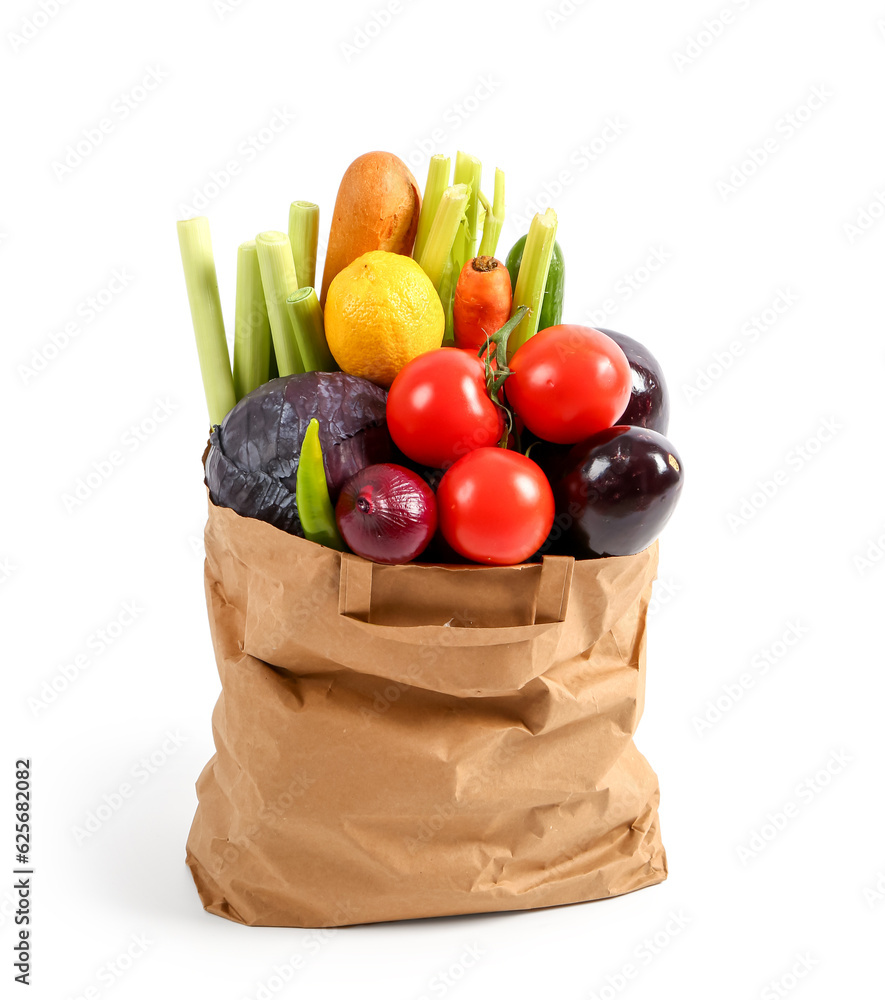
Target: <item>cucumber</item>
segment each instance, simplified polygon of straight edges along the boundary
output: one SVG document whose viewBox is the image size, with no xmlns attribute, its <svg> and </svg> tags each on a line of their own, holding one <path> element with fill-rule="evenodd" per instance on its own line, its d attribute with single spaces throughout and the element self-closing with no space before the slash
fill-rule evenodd
<svg viewBox="0 0 885 1000">
<path fill-rule="evenodd" d="M 563 256 L 559 242 L 555 243 L 542 303 L 538 327 L 539 331 L 561 323 L 563 306 L 565 272 Z M 515 289 L 518 274 L 528 233 L 517 241 L 507 255 L 506 264 L 511 280 L 511 285 Z"/>
</svg>

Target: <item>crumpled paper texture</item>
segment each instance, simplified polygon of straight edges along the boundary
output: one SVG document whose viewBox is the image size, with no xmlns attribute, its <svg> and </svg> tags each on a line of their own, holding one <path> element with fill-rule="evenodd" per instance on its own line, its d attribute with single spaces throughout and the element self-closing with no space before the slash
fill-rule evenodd
<svg viewBox="0 0 885 1000">
<path fill-rule="evenodd" d="M 558 905 L 617 895 L 662 881 L 668 872 L 658 824 L 658 778 L 632 742 L 643 709 L 647 608 L 657 565 L 657 544 L 634 556 L 578 561 L 561 556 L 517 567 L 383 566 L 338 553 L 211 503 L 206 531 L 206 591 L 210 624 L 222 688 L 212 719 L 216 751 L 197 781 L 198 803 L 186 854 L 203 906 L 210 912 L 250 925 L 317 927 Z"/>
</svg>

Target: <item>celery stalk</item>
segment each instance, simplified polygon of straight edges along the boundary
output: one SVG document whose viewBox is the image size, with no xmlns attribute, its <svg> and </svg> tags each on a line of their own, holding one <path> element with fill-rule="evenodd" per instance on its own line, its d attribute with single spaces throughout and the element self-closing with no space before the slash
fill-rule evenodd
<svg viewBox="0 0 885 1000">
<path fill-rule="evenodd" d="M 305 201 L 294 201 L 290 206 L 289 215 L 288 234 L 292 249 L 298 287 L 314 287 L 319 230 L 319 208 L 316 204 Z"/>
<path fill-rule="evenodd" d="M 545 289 L 554 247 L 557 225 L 557 216 L 551 207 L 543 215 L 537 213 L 531 222 L 513 295 L 511 317 L 523 304 L 529 307 L 529 313 L 516 329 L 508 344 L 508 359 L 526 341 L 537 332 L 542 298 Z"/>
<path fill-rule="evenodd" d="M 469 189 L 469 197 L 463 218 L 454 242 L 452 253 L 455 265 L 459 274 L 464 264 L 475 256 L 476 248 L 477 224 L 482 168 L 481 162 L 474 156 L 459 151 L 456 157 L 454 183 L 467 185 Z"/>
<path fill-rule="evenodd" d="M 445 266 L 438 291 L 445 315 L 445 331 L 442 346 L 454 346 L 454 336 L 453 305 L 455 289 L 460 272 L 456 270 L 453 260 L 450 257 Z"/>
<path fill-rule="evenodd" d="M 434 154 L 430 160 L 427 180 L 424 192 L 413 253 L 414 260 L 420 260 L 425 248 L 432 225 L 443 194 L 448 185 L 451 172 L 451 159 L 440 154 Z"/>
<path fill-rule="evenodd" d="M 485 209 L 485 218 L 483 228 L 482 238 L 478 255 L 495 256 L 505 216 L 504 193 L 504 173 L 500 168 L 496 168 L 493 205 L 489 207 L 487 199 L 480 193 L 480 198 Z"/>
<path fill-rule="evenodd" d="M 459 184 L 447 188 L 443 193 L 422 255 L 417 261 L 438 291 L 446 264 L 449 259 L 458 229 L 468 201 L 469 189 L 467 185 Z"/>
<path fill-rule="evenodd" d="M 289 296 L 298 289 L 291 246 L 287 234 L 274 231 L 269 231 L 257 235 L 256 242 L 260 273 L 267 308 L 275 355 L 280 376 L 302 373 L 304 368 L 286 302 Z"/>
<path fill-rule="evenodd" d="M 205 216 L 177 222 L 177 232 L 205 393 L 211 425 L 219 424 L 237 402 L 223 320 L 208 221 Z"/>
<path fill-rule="evenodd" d="M 254 389 L 268 381 L 270 356 L 270 330 L 255 241 L 251 240 L 239 245 L 237 257 L 237 276 L 233 378 L 237 398 L 241 399 Z"/>
<path fill-rule="evenodd" d="M 324 330 L 323 314 L 314 287 L 302 287 L 287 298 L 287 307 L 301 357 L 306 371 L 335 371 L 339 370 L 328 347 Z"/>
</svg>

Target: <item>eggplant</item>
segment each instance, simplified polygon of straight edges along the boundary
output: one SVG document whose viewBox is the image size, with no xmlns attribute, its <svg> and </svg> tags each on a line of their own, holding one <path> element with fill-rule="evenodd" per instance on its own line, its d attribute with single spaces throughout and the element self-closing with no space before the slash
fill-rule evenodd
<svg viewBox="0 0 885 1000">
<path fill-rule="evenodd" d="M 554 529 L 562 533 L 562 550 L 578 558 L 632 555 L 642 550 L 655 540 L 672 514 L 681 492 L 683 483 L 683 463 L 671 443 L 661 433 L 645 428 L 621 425 L 600 432 L 573 447 L 567 458 L 562 476 L 554 485 L 557 510 Z"/>
<path fill-rule="evenodd" d="M 242 516 L 264 520 L 292 534 L 304 536 L 297 508 L 296 480 L 302 444 L 310 421 L 316 417 L 330 499 L 334 505 L 345 481 L 366 466 L 391 461 L 392 444 L 386 425 L 386 391 L 362 378 L 339 372 L 312 372 L 276 378 L 247 394 L 212 431 L 205 467 L 206 482 L 215 505 L 231 508 Z"/>
<path fill-rule="evenodd" d="M 628 336 L 600 327 L 598 329 L 616 342 L 624 352 L 631 367 L 632 391 L 626 409 L 615 425 L 628 425 L 645 427 L 666 435 L 669 422 L 669 394 L 661 366 L 652 353 L 642 344 Z"/>
</svg>

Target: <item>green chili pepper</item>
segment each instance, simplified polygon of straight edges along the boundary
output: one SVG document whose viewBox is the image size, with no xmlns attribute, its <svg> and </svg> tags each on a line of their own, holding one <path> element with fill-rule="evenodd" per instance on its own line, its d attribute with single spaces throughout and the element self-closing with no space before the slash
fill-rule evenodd
<svg viewBox="0 0 885 1000">
<path fill-rule="evenodd" d="M 319 435 L 319 423 L 314 418 L 309 424 L 303 440 L 296 477 L 296 501 L 300 520 L 306 539 L 342 552 L 346 548 L 338 530 L 328 490 Z"/>
<path fill-rule="evenodd" d="M 562 316 L 565 276 L 564 260 L 559 242 L 555 242 L 549 271 L 541 304 L 541 312 L 538 325 L 538 331 L 560 324 Z M 507 255 L 506 266 L 510 274 L 513 290 L 515 287 L 528 233 L 517 241 Z"/>
</svg>

